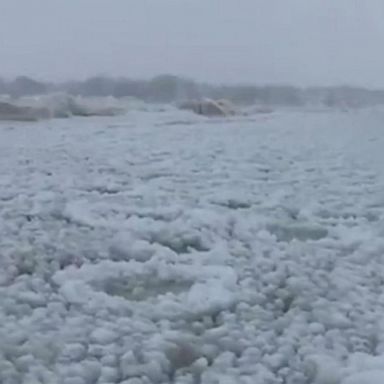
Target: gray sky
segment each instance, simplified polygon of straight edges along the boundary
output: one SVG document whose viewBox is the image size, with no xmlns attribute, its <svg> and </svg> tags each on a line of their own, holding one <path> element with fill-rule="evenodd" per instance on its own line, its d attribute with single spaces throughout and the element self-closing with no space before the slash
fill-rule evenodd
<svg viewBox="0 0 384 384">
<path fill-rule="evenodd" d="M 302 85 L 346 83 L 384 87 L 384 0 L 14 0 L 0 0 L 0 76 L 7 77 L 23 74 L 52 80 L 84 77 L 97 74 L 121 75 L 131 77 L 147 77 L 162 73 L 173 73 L 212 82 L 292 83 Z"/>
</svg>

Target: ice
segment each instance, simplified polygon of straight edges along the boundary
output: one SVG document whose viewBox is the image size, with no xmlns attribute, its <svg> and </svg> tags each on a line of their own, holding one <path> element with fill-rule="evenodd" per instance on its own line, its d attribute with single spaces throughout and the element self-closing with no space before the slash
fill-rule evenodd
<svg viewBox="0 0 384 384">
<path fill-rule="evenodd" d="M 83 360 L 86 355 L 87 349 L 86 351 L 86 347 L 82 344 L 78 343 L 74 343 L 72 344 L 68 344 L 63 347 L 62 352 L 62 359 L 70 361 L 79 361 Z"/>
<path fill-rule="evenodd" d="M 213 281 L 208 283 L 198 283 L 192 286 L 188 294 L 187 299 L 187 304 L 190 309 L 195 312 L 203 312 L 214 313 L 220 311 L 220 310 L 229 308 L 231 304 L 235 303 L 236 298 L 231 290 L 224 287 L 220 281 Z"/>
<path fill-rule="evenodd" d="M 38 96 L 26 97 L 22 97 L 13 102 L 18 106 L 27 107 L 32 108 L 37 111 L 42 111 L 38 117 L 43 118 L 66 118 L 74 116 L 83 116 L 87 117 L 92 116 L 112 116 L 123 112 L 130 108 L 130 103 L 126 100 L 121 100 L 111 97 L 87 98 L 79 96 L 75 97 L 65 93 L 54 93 Z"/>
<path fill-rule="evenodd" d="M 382 167 L 382 112 L 365 110 L 353 115 L 331 112 L 316 114 L 300 111 L 275 113 L 267 120 L 256 118 L 207 119 L 170 108 L 152 108 L 113 117 L 46 121 L 32 124 L 0 125 L 0 263 L 0 383 L 71 383 L 76 384 L 115 383 L 137 384 L 166 383 L 205 383 L 335 384 L 374 383 L 382 378 L 384 345 L 382 315 L 384 308 L 383 283 L 383 197 L 384 173 Z"/>
<path fill-rule="evenodd" d="M 99 328 L 101 329 L 95 329 L 90 335 L 90 341 L 95 343 L 98 344 L 104 345 L 113 343 L 116 339 L 117 337 L 116 333 L 108 329 L 104 328 Z"/>
<path fill-rule="evenodd" d="M 384 375 L 384 371 L 382 370 L 374 370 L 370 371 L 358 373 L 357 373 L 347 378 L 340 383 L 342 384 L 378 384 L 383 382 Z"/>
</svg>

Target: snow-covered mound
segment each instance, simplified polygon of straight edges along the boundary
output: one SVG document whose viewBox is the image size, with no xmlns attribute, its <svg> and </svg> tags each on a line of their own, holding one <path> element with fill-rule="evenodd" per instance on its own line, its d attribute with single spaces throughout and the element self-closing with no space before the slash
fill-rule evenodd
<svg viewBox="0 0 384 384">
<path fill-rule="evenodd" d="M 49 111 L 44 108 L 38 108 L 13 105 L 12 103 L 0 101 L 0 121 L 36 121 L 45 118 L 49 118 Z"/>
<path fill-rule="evenodd" d="M 201 100 L 192 100 L 183 102 L 178 105 L 180 109 L 185 110 L 189 110 L 199 115 L 210 117 L 213 116 L 229 116 L 237 114 L 236 108 L 227 100 L 213 100 L 208 98 Z"/>
<path fill-rule="evenodd" d="M 76 97 L 63 93 L 53 94 L 30 97 L 23 97 L 16 101 L 18 105 L 36 108 L 43 108 L 49 111 L 50 118 L 62 118 L 74 116 L 83 116 L 87 117 L 92 116 L 113 116 L 124 112 L 123 103 L 112 97 L 100 98 L 92 98 Z"/>
<path fill-rule="evenodd" d="M 159 111 L 137 110 L 125 116 L 51 121 L 18 125 L 0 123 L 0 383 L 99 384 L 113 383 L 242 384 L 376 384 L 384 381 L 383 279 L 384 221 L 382 111 L 362 111 L 356 114 L 288 112 L 276 114 L 270 119 L 211 119 L 168 107 Z"/>
</svg>

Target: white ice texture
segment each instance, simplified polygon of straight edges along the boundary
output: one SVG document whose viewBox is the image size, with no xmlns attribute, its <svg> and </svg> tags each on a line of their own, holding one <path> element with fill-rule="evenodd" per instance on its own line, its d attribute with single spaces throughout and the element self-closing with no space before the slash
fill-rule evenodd
<svg viewBox="0 0 384 384">
<path fill-rule="evenodd" d="M 131 111 L 124 116 L 45 121 L 37 123 L 1 123 L 0 134 L 0 382 L 6 384 L 148 384 L 152 383 L 205 384 L 380 384 L 384 382 L 384 224 L 384 158 L 383 111 L 375 109 L 347 113 L 329 112 L 278 111 L 273 114 L 210 120 L 172 108 Z"/>
</svg>

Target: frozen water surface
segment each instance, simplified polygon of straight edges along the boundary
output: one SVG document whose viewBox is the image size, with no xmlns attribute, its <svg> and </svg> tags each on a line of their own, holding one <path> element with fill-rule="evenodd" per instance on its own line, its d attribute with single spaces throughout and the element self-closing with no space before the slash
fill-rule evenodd
<svg viewBox="0 0 384 384">
<path fill-rule="evenodd" d="M 56 120 L 41 123 L 0 125 L 0 299 L 0 383 L 92 384 L 121 383 L 240 384 L 257 383 L 278 384 L 374 384 L 384 382 L 384 262 L 384 158 L 383 111 L 371 110 L 349 113 L 278 112 L 273 115 L 210 120 L 167 109 L 163 111 L 132 112 L 124 117 Z"/>
</svg>

